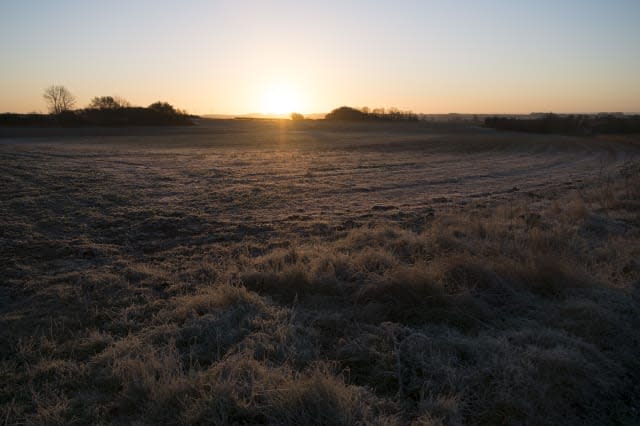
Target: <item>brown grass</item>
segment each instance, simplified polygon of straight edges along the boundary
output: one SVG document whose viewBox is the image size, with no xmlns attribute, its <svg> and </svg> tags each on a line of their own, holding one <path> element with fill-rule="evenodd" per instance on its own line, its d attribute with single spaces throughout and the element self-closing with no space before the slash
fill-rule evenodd
<svg viewBox="0 0 640 426">
<path fill-rule="evenodd" d="M 0 424 L 427 424 L 638 424 L 640 405 L 640 262 L 640 171 L 631 160 L 610 164 L 606 173 L 597 170 L 600 141 L 566 138 L 556 141 L 525 135 L 520 142 L 464 129 L 447 137 L 426 128 L 369 129 L 331 129 L 308 123 L 284 131 L 267 124 L 246 123 L 241 137 L 229 130 L 199 136 L 178 134 L 126 141 L 0 145 L 0 196 L 0 259 L 3 272 L 0 288 Z M 524 153 L 531 156 L 531 172 L 513 175 Z M 616 146 L 621 157 L 633 157 L 636 147 Z M 555 150 L 572 158 L 566 167 Z M 264 148 L 241 138 L 264 140 Z"/>
</svg>

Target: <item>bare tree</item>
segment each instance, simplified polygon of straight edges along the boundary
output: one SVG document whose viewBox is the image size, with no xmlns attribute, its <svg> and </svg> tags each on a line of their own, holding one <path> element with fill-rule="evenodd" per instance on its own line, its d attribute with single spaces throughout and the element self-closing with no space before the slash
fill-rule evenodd
<svg viewBox="0 0 640 426">
<path fill-rule="evenodd" d="M 89 108 L 102 110 L 107 109 L 114 109 L 127 108 L 131 106 L 129 102 L 123 98 L 116 96 L 102 96 L 98 97 L 94 97 L 89 105 Z"/>
<path fill-rule="evenodd" d="M 59 85 L 53 85 L 45 89 L 43 96 L 48 106 L 50 113 L 57 114 L 72 109 L 76 103 L 76 99 L 66 87 Z"/>
<path fill-rule="evenodd" d="M 118 96 L 115 96 L 114 99 L 116 103 L 121 107 L 119 108 L 128 108 L 132 107 L 132 103 L 122 97 Z"/>
<path fill-rule="evenodd" d="M 170 104 L 166 102 L 158 101 L 148 106 L 148 109 L 161 113 L 168 114 L 175 114 L 176 112 L 175 108 Z"/>
</svg>

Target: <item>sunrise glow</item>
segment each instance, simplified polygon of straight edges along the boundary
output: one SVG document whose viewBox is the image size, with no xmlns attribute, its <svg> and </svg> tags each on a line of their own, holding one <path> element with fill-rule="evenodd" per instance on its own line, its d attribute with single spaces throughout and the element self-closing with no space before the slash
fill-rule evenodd
<svg viewBox="0 0 640 426">
<path fill-rule="evenodd" d="M 594 1 L 492 1 L 481 4 L 470 0 L 393 2 L 389 1 L 265 2 L 190 1 L 186 4 L 157 0 L 99 2 L 72 0 L 49 1 L 0 1 L 0 51 L 5 65 L 0 70 L 0 112 L 45 112 L 41 91 L 52 83 L 66 86 L 78 99 L 78 107 L 86 106 L 94 96 L 119 94 L 134 105 L 145 106 L 162 99 L 195 114 L 250 114 L 326 113 L 340 105 L 396 108 L 423 113 L 492 113 L 640 111 L 640 56 L 636 53 L 640 35 L 640 2 L 636 0 Z"/>
<path fill-rule="evenodd" d="M 266 89 L 263 95 L 261 111 L 259 112 L 266 114 L 286 114 L 300 110 L 300 99 L 299 95 L 291 86 L 283 84 L 274 84 Z"/>
</svg>

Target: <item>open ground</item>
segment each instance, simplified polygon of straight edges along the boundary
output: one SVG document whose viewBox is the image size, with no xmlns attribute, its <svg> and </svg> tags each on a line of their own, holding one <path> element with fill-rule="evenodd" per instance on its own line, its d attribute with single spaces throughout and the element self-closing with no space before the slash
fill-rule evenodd
<svg viewBox="0 0 640 426">
<path fill-rule="evenodd" d="M 202 120 L 195 127 L 112 129 L 3 129 L 0 137 L 0 419 L 8 424 L 162 423 L 185 424 L 629 424 L 640 421 L 640 149 L 637 137 L 574 137 L 504 133 L 476 127 L 438 123 L 362 123 Z"/>
</svg>

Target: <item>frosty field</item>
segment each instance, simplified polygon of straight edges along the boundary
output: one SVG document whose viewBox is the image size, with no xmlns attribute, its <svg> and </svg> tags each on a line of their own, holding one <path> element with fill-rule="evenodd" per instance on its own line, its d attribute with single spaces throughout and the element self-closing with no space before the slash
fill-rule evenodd
<svg viewBox="0 0 640 426">
<path fill-rule="evenodd" d="M 196 424 L 631 424 L 640 421 L 640 147 L 634 137 L 574 137 L 501 133 L 477 127 L 439 123 L 338 124 L 319 121 L 290 122 L 202 120 L 192 128 L 0 130 L 0 420 L 6 423 L 53 424 Z"/>
</svg>

